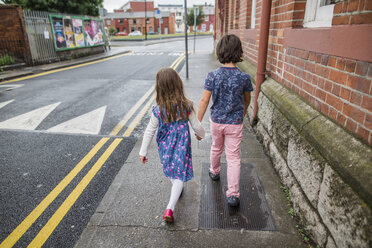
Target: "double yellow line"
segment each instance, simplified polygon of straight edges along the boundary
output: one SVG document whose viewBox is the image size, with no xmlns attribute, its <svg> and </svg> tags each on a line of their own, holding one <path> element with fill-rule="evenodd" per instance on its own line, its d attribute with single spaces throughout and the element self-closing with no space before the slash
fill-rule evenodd
<svg viewBox="0 0 372 248">
<path fill-rule="evenodd" d="M 178 59 L 174 61 L 172 65 L 170 67 L 174 69 L 175 71 L 179 65 L 185 57 L 186 55 L 186 53 L 183 53 Z"/>
<path fill-rule="evenodd" d="M 47 208 L 71 182 L 78 174 L 91 160 L 96 154 L 107 142 L 110 138 L 102 138 L 74 168 L 70 172 L 33 210 L 13 231 L 0 245 L 0 248 L 5 248 L 12 247 L 25 233 Z M 124 138 L 115 138 L 114 140 L 79 183 L 68 196 L 65 200 L 40 231 L 28 246 L 29 247 L 40 247 L 44 244 L 79 197 L 119 144 Z M 155 99 L 154 87 L 153 85 L 143 96 L 129 111 L 109 135 L 115 136 L 118 134 L 151 94 L 152 96 L 141 110 L 128 126 L 122 136 L 123 137 L 129 137 L 135 128 L 142 119 Z M 172 63 L 171 68 L 176 69 L 181 62 L 185 55 L 181 55 L 177 60 Z M 56 70 L 53 72 L 75 68 L 94 63 L 102 62 L 102 60 L 80 65 Z M 42 73 L 37 75 L 31 75 L 34 77 L 54 73 L 51 71 L 46 73 Z M 114 58 L 113 56 L 112 58 L 104 59 L 103 61 Z M 120 57 L 127 54 L 115 56 Z"/>
</svg>

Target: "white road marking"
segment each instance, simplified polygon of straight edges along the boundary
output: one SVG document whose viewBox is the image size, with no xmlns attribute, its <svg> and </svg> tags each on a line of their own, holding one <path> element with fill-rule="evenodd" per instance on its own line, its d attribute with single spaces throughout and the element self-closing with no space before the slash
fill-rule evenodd
<svg viewBox="0 0 372 248">
<path fill-rule="evenodd" d="M 16 88 L 22 87 L 24 85 L 22 84 L 6 84 L 4 85 L 0 85 L 0 92 L 2 92 L 12 90 Z"/>
<path fill-rule="evenodd" d="M 164 52 L 134 52 L 136 53 L 128 54 L 128 56 L 159 56 L 164 54 Z M 165 55 L 172 56 L 179 56 L 183 54 L 182 52 L 171 52 L 173 53 L 168 53 Z"/>
<path fill-rule="evenodd" d="M 73 133 L 94 134 L 99 134 L 104 117 L 106 109 L 106 106 L 99 108 L 88 113 L 82 115 L 70 120 L 53 127 L 47 130 L 49 132 Z"/>
<path fill-rule="evenodd" d="M 40 123 L 60 104 L 60 102 L 49 105 L 40 108 L 12 118 L 2 122 L 0 122 L 0 128 L 9 129 L 31 130 L 35 130 Z"/>
<path fill-rule="evenodd" d="M 14 99 L 9 101 L 3 102 L 1 102 L 0 105 L 0 109 L 10 103 L 14 101 Z"/>
</svg>

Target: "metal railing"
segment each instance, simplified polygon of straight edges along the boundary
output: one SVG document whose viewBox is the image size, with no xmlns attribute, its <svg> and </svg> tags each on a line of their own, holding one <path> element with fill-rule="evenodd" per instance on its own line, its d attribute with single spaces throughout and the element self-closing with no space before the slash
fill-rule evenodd
<svg viewBox="0 0 372 248">
<path fill-rule="evenodd" d="M 53 39 L 53 34 L 50 22 L 49 16 L 49 12 L 38 11 L 28 10 L 23 10 L 24 17 L 26 28 L 30 49 L 32 60 L 32 64 L 37 64 L 48 63 L 60 60 L 54 48 Z"/>
</svg>

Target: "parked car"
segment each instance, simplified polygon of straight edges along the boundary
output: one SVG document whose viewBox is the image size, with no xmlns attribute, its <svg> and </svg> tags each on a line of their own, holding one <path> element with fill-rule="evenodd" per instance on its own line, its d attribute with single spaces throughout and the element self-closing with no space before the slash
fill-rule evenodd
<svg viewBox="0 0 372 248">
<path fill-rule="evenodd" d="M 139 31 L 134 31 L 130 33 L 129 32 L 129 36 L 140 36 L 143 34 Z"/>
<path fill-rule="evenodd" d="M 158 35 L 159 33 L 152 31 L 147 32 L 148 35 Z"/>
<path fill-rule="evenodd" d="M 114 35 L 117 36 L 126 36 L 129 34 L 126 32 L 118 32 Z"/>
</svg>

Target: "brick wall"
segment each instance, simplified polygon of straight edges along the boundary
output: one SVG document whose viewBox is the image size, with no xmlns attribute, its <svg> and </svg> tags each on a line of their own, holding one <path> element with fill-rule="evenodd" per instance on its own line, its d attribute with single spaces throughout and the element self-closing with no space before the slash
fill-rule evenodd
<svg viewBox="0 0 372 248">
<path fill-rule="evenodd" d="M 208 15 L 208 21 L 205 21 L 205 17 L 204 20 L 198 27 L 197 25 L 197 30 L 202 30 L 202 25 L 206 25 L 205 26 L 207 32 L 210 31 L 211 24 L 212 25 L 214 30 L 216 28 L 214 24 L 215 19 L 215 15 Z M 190 27 L 190 28 L 191 33 L 192 32 L 194 31 L 193 26 Z"/>
<path fill-rule="evenodd" d="M 356 24 L 361 24 L 372 23 L 372 0 L 351 0 L 349 1 L 341 1 L 336 4 L 334 8 L 334 17 L 332 21 L 333 25 Z"/>
<path fill-rule="evenodd" d="M 131 11 L 134 12 L 141 12 L 145 11 L 145 1 L 141 2 L 130 2 Z M 147 2 L 146 3 L 146 10 L 149 11 L 153 12 L 154 10 L 154 2 L 149 1 Z"/>
<path fill-rule="evenodd" d="M 16 61 L 30 63 L 31 61 L 31 57 L 29 45 L 24 22 L 23 13 L 21 7 L 16 5 L 0 5 L 0 56 L 7 54 L 13 57 Z"/>
<path fill-rule="evenodd" d="M 130 33 L 129 23 L 127 18 L 121 18 L 117 19 L 114 19 L 112 24 L 114 24 L 116 29 L 120 31 L 117 32 L 124 32 L 124 28 L 128 34 L 129 33 Z"/>
<path fill-rule="evenodd" d="M 363 47 L 356 46 L 345 46 L 344 52 L 340 49 L 335 51 L 334 47 L 344 44 L 344 39 L 332 40 L 326 35 L 322 36 L 326 44 L 318 44 L 306 47 L 307 42 L 316 42 L 316 38 L 294 41 L 287 31 L 294 31 L 311 30 L 302 28 L 305 13 L 306 1 L 286 0 L 273 0 L 272 3 L 267 64 L 267 70 L 273 79 L 300 95 L 305 101 L 336 123 L 372 146 L 372 59 L 371 50 L 363 50 Z M 216 27 L 216 39 L 220 39 L 224 33 L 232 33 L 237 35 L 241 38 L 244 52 L 244 58 L 254 64 L 257 64 L 259 34 L 262 0 L 256 1 L 255 29 L 250 29 L 252 0 L 233 1 L 229 0 L 221 1 L 216 0 L 216 25 L 223 25 L 223 29 Z M 350 30 L 363 24 L 371 32 L 372 15 L 372 0 L 350 0 L 348 1 L 340 1 L 335 5 L 332 23 L 332 27 L 327 29 L 331 33 L 340 29 Z M 372 31 L 366 39 L 366 34 L 358 33 L 358 35 L 365 35 L 359 39 L 370 41 Z M 224 13 L 223 18 L 219 15 L 222 1 L 224 5 Z M 344 33 L 345 40 L 350 39 L 357 41 L 359 37 L 346 37 L 348 33 Z M 320 29 L 313 28 L 314 32 L 325 32 Z M 340 26 L 339 24 L 349 24 Z"/>
</svg>

